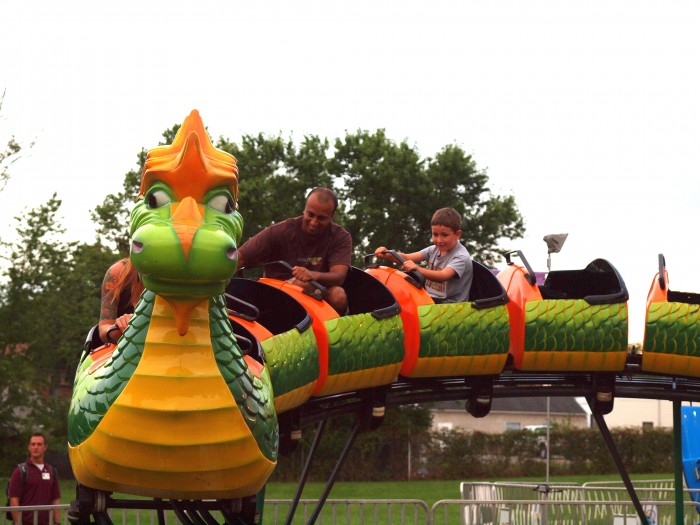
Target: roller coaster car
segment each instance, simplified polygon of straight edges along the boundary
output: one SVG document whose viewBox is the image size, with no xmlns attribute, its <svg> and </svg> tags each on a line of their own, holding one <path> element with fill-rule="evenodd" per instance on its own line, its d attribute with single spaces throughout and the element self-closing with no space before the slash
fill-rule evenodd
<svg viewBox="0 0 700 525">
<path fill-rule="evenodd" d="M 673 291 L 669 289 L 669 281 L 664 256 L 659 254 L 659 271 L 655 276 L 649 291 L 647 303 L 642 365 L 644 371 L 683 376 L 700 377 L 700 294 L 694 293 Z"/>
<path fill-rule="evenodd" d="M 262 331 L 260 337 L 275 388 L 275 402 L 278 413 L 301 405 L 309 395 L 319 396 L 389 384 L 396 379 L 403 359 L 402 330 L 398 304 L 386 287 L 358 268 L 350 268 L 344 285 L 348 299 L 349 314 L 341 317 L 323 299 L 323 295 L 308 294 L 300 287 L 287 281 L 265 278 L 256 281 L 237 278 L 232 280 L 227 290 L 230 295 L 254 305 L 261 311 L 255 322 L 270 332 L 268 336 Z M 292 389 L 284 385 L 290 383 L 299 384 L 299 378 L 282 377 L 277 372 L 277 363 L 284 361 L 284 375 L 289 376 L 289 359 L 298 359 L 297 373 L 316 376 L 311 390 L 290 403 L 283 399 Z M 303 314 L 309 316 L 311 329 L 306 344 L 297 343 L 297 337 L 283 339 L 280 335 L 296 324 Z M 233 314 L 234 321 L 240 324 L 240 320 Z"/>
<path fill-rule="evenodd" d="M 401 306 L 401 318 L 403 323 L 405 356 L 400 372 L 402 376 L 411 378 L 434 377 L 497 375 L 503 370 L 507 357 L 509 327 L 506 306 L 508 299 L 504 289 L 492 273 L 480 263 L 473 261 L 473 280 L 468 302 L 435 304 L 423 287 L 421 275 L 417 272 L 407 273 L 389 266 L 370 266 L 369 261 L 370 256 L 365 256 L 366 272 L 386 285 Z M 402 263 L 402 258 L 394 251 L 388 250 L 392 256 Z"/>
<path fill-rule="evenodd" d="M 532 371 L 597 371 L 606 372 L 623 371 L 626 362 L 628 327 L 627 305 L 628 291 L 618 271 L 606 260 L 596 259 L 582 270 L 551 271 L 542 285 L 537 285 L 535 275 L 520 251 L 506 254 L 508 266 L 497 276 L 511 298 L 508 306 L 511 328 L 510 351 L 515 369 Z M 524 266 L 515 265 L 509 258 L 517 253 Z"/>
<path fill-rule="evenodd" d="M 316 386 L 319 373 L 319 362 L 317 342 L 311 329 L 312 318 L 299 302 L 278 289 L 258 281 L 247 279 L 235 278 L 230 281 L 226 291 L 226 299 L 229 318 L 234 334 L 250 338 L 260 347 L 275 387 L 275 409 L 279 413 L 299 406 L 308 400 Z M 285 373 L 280 373 L 284 362 Z"/>
</svg>

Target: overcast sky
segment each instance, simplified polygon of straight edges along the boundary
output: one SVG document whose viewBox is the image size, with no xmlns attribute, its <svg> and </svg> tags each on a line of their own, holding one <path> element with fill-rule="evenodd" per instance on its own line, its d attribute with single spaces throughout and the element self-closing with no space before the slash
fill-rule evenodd
<svg viewBox="0 0 700 525">
<path fill-rule="evenodd" d="M 646 294 L 657 267 L 657 253 L 665 253 L 672 290 L 700 292 L 695 270 L 700 250 L 695 234 L 700 193 L 700 3 L 693 1 L 485 2 L 455 1 L 351 2 L 208 2 L 45 2 L 6 0 L 0 2 L 0 90 L 7 89 L 0 122 L 2 144 L 11 133 L 23 143 L 37 142 L 13 168 L 13 178 L 0 197 L 0 217 L 3 239 L 14 228 L 11 218 L 46 201 L 55 191 L 64 202 L 62 213 L 72 239 L 91 241 L 95 236 L 88 212 L 110 192 L 120 191 L 124 174 L 135 166 L 138 151 L 156 146 L 164 129 L 181 122 L 191 109 L 198 108 L 212 136 L 238 140 L 242 134 L 262 132 L 300 139 L 307 133 L 334 138 L 348 131 L 385 129 L 394 141 L 406 140 L 427 157 L 453 142 L 465 149 L 488 174 L 494 193 L 514 195 L 528 227 L 525 238 L 502 246 L 523 251 L 536 271 L 546 270 L 545 233 L 570 233 L 562 252 L 553 256 L 553 269 L 579 269 L 597 257 L 608 259 L 621 273 L 630 291 L 630 341 L 642 340 Z M 238 161 L 245 177 L 245 158 Z"/>
</svg>

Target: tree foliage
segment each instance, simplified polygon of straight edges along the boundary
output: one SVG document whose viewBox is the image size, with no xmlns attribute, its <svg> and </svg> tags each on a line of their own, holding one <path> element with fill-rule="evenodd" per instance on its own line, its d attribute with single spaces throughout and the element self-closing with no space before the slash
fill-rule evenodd
<svg viewBox="0 0 700 525">
<path fill-rule="evenodd" d="M 271 224 L 302 213 L 304 208 L 306 192 L 317 186 L 332 186 L 332 182 L 326 170 L 328 141 L 315 136 L 306 136 L 299 148 L 292 141 L 286 141 L 279 137 L 267 137 L 262 134 L 255 135 L 244 135 L 239 144 L 222 139 L 217 146 L 238 158 L 239 168 L 239 210 L 244 219 L 243 241 Z"/>
<path fill-rule="evenodd" d="M 78 358 L 87 330 L 98 321 L 101 282 L 106 266 L 114 257 L 113 253 L 98 244 L 91 245 L 66 242 L 58 213 L 62 202 L 54 195 L 48 202 L 17 217 L 17 240 L 10 245 L 9 265 L 5 270 L 1 289 L 0 326 L 0 346 L 4 351 L 0 373 L 0 384 L 11 385 L 3 393 L 3 404 L 10 412 L 0 430 L 13 444 L 18 434 L 22 445 L 30 429 L 42 428 L 55 437 L 64 437 L 68 398 L 62 392 L 69 392 Z"/>
<path fill-rule="evenodd" d="M 407 480 L 409 475 L 409 461 L 411 461 L 411 479 L 417 478 L 422 470 L 421 457 L 429 442 L 432 423 L 432 417 L 428 407 L 417 405 L 410 405 L 389 408 L 383 422 L 377 429 L 360 433 L 348 455 L 338 478 L 344 481 L 370 481 Z M 310 480 L 325 481 L 335 466 L 340 453 L 344 447 L 356 421 L 356 416 L 354 414 L 331 419 L 327 423 L 315 457 L 310 475 Z M 313 427 L 304 428 L 302 442 L 292 454 L 280 457 L 273 481 L 295 481 L 299 478 L 316 431 Z"/>
<path fill-rule="evenodd" d="M 239 165 L 239 209 L 244 219 L 244 241 L 268 225 L 303 213 L 306 193 L 317 185 L 333 188 L 341 199 L 335 220 L 349 230 L 355 242 L 355 264 L 362 265 L 362 255 L 379 245 L 413 251 L 430 244 L 430 219 L 436 208 L 455 207 L 464 217 L 463 240 L 475 259 L 488 264 L 496 258 L 499 240 L 521 237 L 524 226 L 513 197 L 491 194 L 485 170 L 478 168 L 474 159 L 455 144 L 446 146 L 433 157 L 422 158 L 415 146 L 391 140 L 382 129 L 372 133 L 360 130 L 332 140 L 307 134 L 299 143 L 279 136 L 243 135 L 238 143 L 222 138 L 217 145 L 237 157 Z M 11 462 L 17 459 L 7 451 L 24 449 L 27 432 L 40 426 L 52 435 L 52 443 L 65 442 L 67 398 L 87 330 L 98 322 L 101 280 L 112 261 L 129 254 L 129 215 L 137 197 L 146 151 L 137 154 L 137 166 L 125 174 L 121 192 L 110 194 L 91 213 L 99 239 L 93 243 L 66 242 L 59 214 L 61 202 L 57 195 L 17 218 L 17 241 L 7 245 L 9 256 L 0 281 L 0 384 L 6 385 L 0 394 L 0 456 Z M 376 479 L 385 470 L 400 478 L 406 470 L 408 438 L 417 451 L 425 445 L 430 415 L 422 409 L 389 410 L 385 424 L 377 431 L 359 437 L 345 479 Z M 341 446 L 353 421 L 334 421 L 324 453 L 334 461 L 333 445 Z M 21 149 L 13 138 L 0 158 L 0 191 L 9 176 L 7 169 Z M 161 144 L 171 144 L 179 125 L 165 130 Z M 362 457 L 374 458 L 367 467 Z"/>
<path fill-rule="evenodd" d="M 219 147 L 233 154 L 239 161 L 240 192 L 239 205 L 245 222 L 243 240 L 247 239 L 268 225 L 302 213 L 307 192 L 315 186 L 323 185 L 335 189 L 341 203 L 335 220 L 351 233 L 354 242 L 355 264 L 361 264 L 363 255 L 382 245 L 405 251 L 415 251 L 430 244 L 430 220 L 434 211 L 442 207 L 453 207 L 463 216 L 463 241 L 474 258 L 485 264 L 491 264 L 497 260 L 499 241 L 521 237 L 524 232 L 524 223 L 512 196 L 493 195 L 488 188 L 488 177 L 485 171 L 478 169 L 475 160 L 456 145 L 447 145 L 432 158 L 421 158 L 416 148 L 405 141 L 396 144 L 382 129 L 372 133 L 360 130 L 335 140 L 332 149 L 329 140 L 307 135 L 299 146 L 278 136 L 243 136 L 240 144 L 223 139 L 219 140 Z"/>
<path fill-rule="evenodd" d="M 114 248 L 120 257 L 128 256 L 130 248 L 130 236 L 129 231 L 130 215 L 138 196 L 141 180 L 141 175 L 146 161 L 147 151 L 143 147 L 137 156 L 138 168 L 130 170 L 126 173 L 123 183 L 123 190 L 115 194 L 108 194 L 101 205 L 96 206 L 91 213 L 91 217 L 96 226 L 96 230 L 99 242 Z M 171 144 L 180 126 L 176 125 L 162 133 L 164 141 L 158 145 Z"/>
<path fill-rule="evenodd" d="M 129 253 L 130 242 L 129 225 L 130 214 L 134 206 L 140 185 L 141 174 L 145 161 L 147 152 L 143 148 L 138 155 L 139 170 L 130 170 L 125 176 L 123 183 L 123 190 L 115 194 L 108 194 L 101 205 L 96 206 L 91 213 L 91 217 L 96 226 L 97 235 L 101 242 L 113 246 L 121 257 L 126 257 Z"/>
<path fill-rule="evenodd" d="M 427 467 L 426 476 L 433 479 L 491 479 L 496 471 L 500 477 L 536 477 L 545 475 L 546 462 L 538 456 L 538 446 L 536 434 L 528 430 L 510 430 L 500 434 L 489 434 L 452 429 L 454 430 L 433 432 L 428 447 L 423 449 Z M 550 435 L 550 468 L 552 474 L 562 476 L 571 475 L 614 474 L 618 469 L 598 428 L 576 428 L 563 426 L 553 429 Z M 630 473 L 665 473 L 673 470 L 673 433 L 671 429 L 646 429 L 627 427 L 611 429 L 611 435 L 623 461 Z"/>
<path fill-rule="evenodd" d="M 18 161 L 21 157 L 20 153 L 22 149 L 21 144 L 16 140 L 14 136 L 11 136 L 8 141 L 3 150 L 0 150 L 0 192 L 2 192 L 6 186 L 11 176 L 11 168 L 14 163 Z M 6 92 L 4 89 L 0 99 L 0 114 L 1 114 Z M 33 146 L 33 142 L 28 147 L 30 148 Z"/>
</svg>

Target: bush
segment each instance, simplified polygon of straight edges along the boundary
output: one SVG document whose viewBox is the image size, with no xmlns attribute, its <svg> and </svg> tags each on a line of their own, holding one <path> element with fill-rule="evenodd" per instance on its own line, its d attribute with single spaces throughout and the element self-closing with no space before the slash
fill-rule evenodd
<svg viewBox="0 0 700 525">
<path fill-rule="evenodd" d="M 546 467 L 545 461 L 537 456 L 538 445 L 537 435 L 527 430 L 511 430 L 501 434 L 489 434 L 452 430 L 433 433 L 433 439 L 425 451 L 425 460 L 428 470 L 428 476 L 433 479 L 467 479 L 544 476 Z M 550 432 L 550 474 L 557 475 L 614 474 L 618 469 L 598 429 L 553 428 Z M 626 469 L 631 473 L 662 473 L 673 471 L 673 434 L 671 429 L 644 430 L 635 428 L 623 428 L 610 431 Z"/>
</svg>

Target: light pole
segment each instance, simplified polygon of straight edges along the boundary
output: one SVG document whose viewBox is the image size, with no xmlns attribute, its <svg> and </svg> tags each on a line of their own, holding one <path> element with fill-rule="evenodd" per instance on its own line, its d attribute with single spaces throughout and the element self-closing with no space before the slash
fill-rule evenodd
<svg viewBox="0 0 700 525">
<path fill-rule="evenodd" d="M 551 253 L 559 253 L 568 236 L 568 233 L 563 233 L 561 234 L 553 234 L 545 235 L 543 239 L 546 242 L 548 250 L 547 265 L 547 273 L 551 272 Z M 550 399 L 549 395 L 546 399 L 546 483 L 549 484 L 550 468 Z"/>
<path fill-rule="evenodd" d="M 549 484 L 550 476 L 550 399 L 549 395 L 546 399 L 546 483 Z"/>
</svg>

